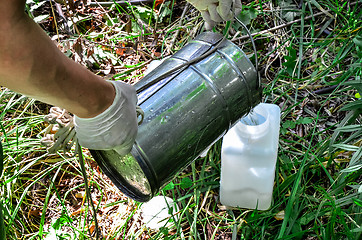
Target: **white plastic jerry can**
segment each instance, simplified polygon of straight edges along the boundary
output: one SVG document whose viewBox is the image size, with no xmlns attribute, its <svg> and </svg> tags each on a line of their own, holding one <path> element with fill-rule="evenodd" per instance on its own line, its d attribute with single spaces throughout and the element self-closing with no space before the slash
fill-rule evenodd
<svg viewBox="0 0 362 240">
<path fill-rule="evenodd" d="M 277 155 L 280 124 L 280 109 L 277 105 L 261 103 L 255 107 L 251 113 L 237 122 L 237 124 L 231 128 L 223 138 L 221 157 L 220 203 L 226 206 L 263 210 L 267 210 L 271 205 Z"/>
</svg>

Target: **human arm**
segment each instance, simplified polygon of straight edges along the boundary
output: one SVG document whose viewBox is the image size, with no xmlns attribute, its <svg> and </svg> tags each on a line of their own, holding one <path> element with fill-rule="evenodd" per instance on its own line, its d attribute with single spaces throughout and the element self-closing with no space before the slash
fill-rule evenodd
<svg viewBox="0 0 362 240">
<path fill-rule="evenodd" d="M 83 147 L 95 149 L 109 149 L 120 146 L 124 153 L 129 151 L 137 134 L 137 121 L 136 110 L 137 96 L 133 86 L 120 83 L 109 82 L 94 74 L 65 56 L 55 45 L 40 27 L 24 13 L 25 0 L 4 0 L 0 6 L 0 85 L 43 102 L 66 109 L 76 115 L 75 122 L 78 139 Z"/>
<path fill-rule="evenodd" d="M 26 15 L 24 11 L 25 0 L 4 0 L 0 8 L 0 85 L 8 88 L 14 91 L 34 98 L 41 101 L 64 108 L 78 116 L 85 118 L 94 117 L 109 107 L 112 103 L 115 96 L 115 90 L 111 84 L 65 56 L 56 46 L 39 26 Z"/>
</svg>

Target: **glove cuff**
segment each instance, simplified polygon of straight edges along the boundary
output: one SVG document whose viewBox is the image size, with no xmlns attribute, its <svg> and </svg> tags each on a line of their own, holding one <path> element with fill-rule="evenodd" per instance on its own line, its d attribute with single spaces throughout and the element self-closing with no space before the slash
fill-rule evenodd
<svg viewBox="0 0 362 240">
<path fill-rule="evenodd" d="M 134 139 L 137 134 L 137 128 L 138 128 L 136 111 L 137 97 L 134 86 L 121 82 L 108 81 L 114 85 L 116 93 L 112 104 L 104 111 L 95 117 L 89 118 L 82 118 L 75 116 L 74 118 L 74 122 L 78 140 L 80 144 L 84 147 L 92 149 L 104 149 L 102 150 L 112 149 L 117 146 L 123 145 L 122 146 L 128 149 L 133 143 Z"/>
</svg>

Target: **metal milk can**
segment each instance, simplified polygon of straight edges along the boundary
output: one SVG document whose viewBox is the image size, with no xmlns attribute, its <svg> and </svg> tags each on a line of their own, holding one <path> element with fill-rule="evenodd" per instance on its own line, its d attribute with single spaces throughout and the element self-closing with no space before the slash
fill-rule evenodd
<svg viewBox="0 0 362 240">
<path fill-rule="evenodd" d="M 114 150 L 91 150 L 92 155 L 102 169 L 122 192 L 133 199 L 142 202 L 150 200 L 159 190 L 171 181 L 174 177 L 194 160 L 206 149 L 220 138 L 242 117 L 261 101 L 261 89 L 255 68 L 241 49 L 218 33 L 206 32 L 201 34 L 147 75 L 139 82 L 135 86 L 138 91 L 139 104 L 145 113 L 143 123 L 139 126 L 138 135 L 130 154 L 124 157 L 119 156 Z M 170 72 L 170 69 L 178 69 L 165 77 L 163 72 Z M 197 59 L 206 53 L 211 53 L 201 59 Z M 188 65 L 193 59 L 198 61 Z"/>
</svg>

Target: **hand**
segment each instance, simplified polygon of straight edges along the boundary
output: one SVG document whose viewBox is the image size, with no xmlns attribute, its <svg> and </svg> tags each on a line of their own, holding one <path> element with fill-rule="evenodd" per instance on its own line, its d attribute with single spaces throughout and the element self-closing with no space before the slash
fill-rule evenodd
<svg viewBox="0 0 362 240">
<path fill-rule="evenodd" d="M 231 20 L 234 16 L 240 14 L 242 7 L 241 0 L 186 0 L 189 2 L 197 9 L 200 11 L 206 23 L 205 26 L 206 30 L 211 30 L 218 22 L 227 21 Z"/>
<path fill-rule="evenodd" d="M 80 118 L 76 116 L 74 119 L 76 132 L 80 145 L 87 148 L 95 150 L 108 150 L 113 149 L 123 156 L 130 152 L 136 137 L 138 129 L 138 125 L 136 109 L 137 103 L 137 95 L 134 87 L 122 82 L 111 81 L 115 88 L 116 92 L 115 98 L 111 106 L 102 113 L 95 117 L 91 118 Z"/>
</svg>

